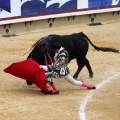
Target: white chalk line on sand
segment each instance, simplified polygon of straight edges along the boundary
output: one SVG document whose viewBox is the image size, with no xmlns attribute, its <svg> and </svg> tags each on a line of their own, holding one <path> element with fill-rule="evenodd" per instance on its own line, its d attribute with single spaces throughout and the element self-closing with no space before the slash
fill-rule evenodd
<svg viewBox="0 0 120 120">
<path fill-rule="evenodd" d="M 86 106 L 88 102 L 88 101 L 92 96 L 93 91 L 90 91 L 83 100 L 80 106 L 79 111 L 79 119 L 82 120 L 86 120 L 86 113 L 85 112 Z M 100 89 L 101 87 L 107 83 L 109 83 L 111 80 L 120 75 L 120 73 L 116 72 L 116 73 L 105 80 L 104 80 L 96 86 L 96 89 Z"/>
</svg>

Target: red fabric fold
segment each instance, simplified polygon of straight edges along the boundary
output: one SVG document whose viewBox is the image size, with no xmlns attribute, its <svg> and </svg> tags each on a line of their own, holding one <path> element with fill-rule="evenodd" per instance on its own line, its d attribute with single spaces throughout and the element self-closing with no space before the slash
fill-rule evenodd
<svg viewBox="0 0 120 120">
<path fill-rule="evenodd" d="M 40 68 L 42 69 L 39 68 L 39 64 L 31 58 L 29 59 L 18 62 L 13 63 L 9 66 L 3 70 L 5 72 L 13 75 L 17 77 L 21 78 L 25 80 L 27 80 L 33 83 L 40 88 L 43 93 L 51 93 L 51 90 L 48 90 L 46 85 L 45 78 L 45 73 L 44 69 Z"/>
</svg>

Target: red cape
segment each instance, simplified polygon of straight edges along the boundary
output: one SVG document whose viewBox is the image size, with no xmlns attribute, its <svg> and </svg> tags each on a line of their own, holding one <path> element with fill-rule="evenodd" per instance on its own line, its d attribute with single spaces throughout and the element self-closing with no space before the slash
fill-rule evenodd
<svg viewBox="0 0 120 120">
<path fill-rule="evenodd" d="M 28 80 L 36 85 L 40 88 L 43 93 L 51 93 L 51 90 L 48 90 L 46 85 L 45 78 L 45 73 L 44 69 L 40 68 L 42 69 L 39 68 L 39 64 L 36 62 L 31 58 L 29 59 L 18 62 L 12 63 L 11 65 L 4 69 L 4 72 L 11 74 L 17 77 L 21 78 L 25 80 Z"/>
</svg>

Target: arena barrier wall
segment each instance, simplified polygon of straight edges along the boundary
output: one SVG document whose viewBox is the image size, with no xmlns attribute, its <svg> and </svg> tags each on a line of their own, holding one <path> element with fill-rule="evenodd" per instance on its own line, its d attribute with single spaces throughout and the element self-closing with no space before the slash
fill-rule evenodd
<svg viewBox="0 0 120 120">
<path fill-rule="evenodd" d="M 0 2 L 0 35 L 11 34 L 15 34 L 23 32 L 36 31 L 48 30 L 54 28 L 65 27 L 74 25 L 78 25 L 99 23 L 105 22 L 116 21 L 120 20 L 120 0 L 99 0 L 99 2 L 95 0 L 63 0 L 59 1 L 51 0 L 30 0 L 32 1 L 24 0 L 15 0 L 17 1 L 11 0 L 5 0 L 8 1 L 2 0 Z"/>
</svg>

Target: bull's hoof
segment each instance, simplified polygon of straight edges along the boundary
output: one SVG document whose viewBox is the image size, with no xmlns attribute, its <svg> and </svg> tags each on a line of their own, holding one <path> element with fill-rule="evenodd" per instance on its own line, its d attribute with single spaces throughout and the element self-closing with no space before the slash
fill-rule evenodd
<svg viewBox="0 0 120 120">
<path fill-rule="evenodd" d="M 90 77 L 88 78 L 93 78 L 93 74 L 92 74 L 88 76 Z"/>
<path fill-rule="evenodd" d="M 75 79 L 77 79 L 77 77 L 75 76 L 72 77 Z"/>
<path fill-rule="evenodd" d="M 91 73 L 90 75 L 89 73 L 89 78 L 93 78 L 93 73 Z"/>
<path fill-rule="evenodd" d="M 26 80 L 27 85 L 32 85 L 33 83 L 29 81 Z"/>
</svg>

